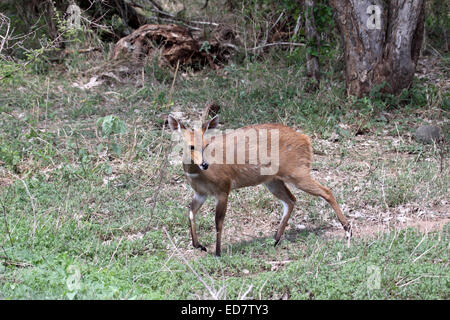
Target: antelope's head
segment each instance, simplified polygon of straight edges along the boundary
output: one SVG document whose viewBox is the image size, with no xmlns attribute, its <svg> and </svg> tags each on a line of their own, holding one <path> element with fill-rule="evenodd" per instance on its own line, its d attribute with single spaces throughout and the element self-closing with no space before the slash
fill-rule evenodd
<svg viewBox="0 0 450 320">
<path fill-rule="evenodd" d="M 203 123 L 201 129 L 191 129 L 187 128 L 177 119 L 170 115 L 169 114 L 168 120 L 169 126 L 172 131 L 176 131 L 182 136 L 184 143 L 184 155 L 183 162 L 185 163 L 189 162 L 198 165 L 201 170 L 207 170 L 210 164 L 205 160 L 204 155 L 204 150 L 208 145 L 208 141 L 204 138 L 205 132 L 209 129 L 213 129 L 217 127 L 219 123 L 219 119 L 218 114 L 210 120 Z"/>
</svg>

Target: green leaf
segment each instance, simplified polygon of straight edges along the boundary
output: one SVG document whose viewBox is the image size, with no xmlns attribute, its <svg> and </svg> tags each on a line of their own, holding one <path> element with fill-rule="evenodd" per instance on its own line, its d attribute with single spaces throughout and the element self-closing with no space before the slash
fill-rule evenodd
<svg viewBox="0 0 450 320">
<path fill-rule="evenodd" d="M 101 127 L 101 130 L 104 137 L 106 137 L 115 134 L 122 134 L 126 133 L 127 129 L 125 122 L 116 116 L 110 115 L 109 115 L 102 118 L 99 118 L 96 123 L 98 127 Z"/>
<path fill-rule="evenodd" d="M 115 143 L 112 143 L 110 146 L 112 152 L 116 154 L 118 156 L 120 156 L 122 151 L 122 150 L 121 146 Z"/>
<path fill-rule="evenodd" d="M 107 175 L 111 175 L 112 173 L 112 166 L 108 164 L 106 164 L 104 168 L 104 171 Z"/>
</svg>

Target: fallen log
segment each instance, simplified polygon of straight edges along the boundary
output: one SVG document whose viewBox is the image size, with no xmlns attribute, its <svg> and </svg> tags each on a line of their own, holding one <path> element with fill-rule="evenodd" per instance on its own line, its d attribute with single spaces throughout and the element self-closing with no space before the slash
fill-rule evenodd
<svg viewBox="0 0 450 320">
<path fill-rule="evenodd" d="M 230 28 L 218 28 L 210 35 L 209 39 L 204 39 L 198 34 L 194 34 L 187 28 L 173 24 L 148 24 L 142 26 L 129 35 L 119 40 L 115 45 L 112 52 L 112 59 L 117 61 L 120 60 L 131 63 L 140 62 L 153 58 L 158 58 L 158 65 L 168 65 L 174 68 L 178 63 L 180 67 L 185 66 L 191 66 L 195 71 L 207 66 L 214 69 L 225 64 L 235 51 L 237 47 L 231 43 L 235 40 L 235 34 Z"/>
<path fill-rule="evenodd" d="M 168 64 L 173 67 L 178 63 L 181 65 L 203 65 L 208 64 L 214 69 L 214 63 L 207 50 L 202 50 L 202 45 L 192 35 L 187 29 L 176 25 L 163 25 L 149 24 L 140 27 L 129 35 L 119 40 L 114 47 L 112 55 L 113 60 L 123 59 L 127 60 L 142 61 L 159 53 L 159 62 L 163 64 Z"/>
</svg>

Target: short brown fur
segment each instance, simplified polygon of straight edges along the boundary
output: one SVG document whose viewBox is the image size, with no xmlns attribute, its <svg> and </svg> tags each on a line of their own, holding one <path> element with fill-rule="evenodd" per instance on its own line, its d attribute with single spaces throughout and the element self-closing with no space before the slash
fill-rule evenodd
<svg viewBox="0 0 450 320">
<path fill-rule="evenodd" d="M 261 175 L 260 170 L 262 165 L 259 157 L 256 164 L 249 163 L 247 155 L 243 164 L 222 164 L 212 163 L 208 165 L 203 157 L 204 152 L 206 148 L 213 148 L 222 138 L 225 146 L 227 135 L 223 134 L 211 139 L 204 135 L 207 130 L 217 127 L 218 123 L 218 116 L 204 123 L 200 133 L 187 129 L 176 119 L 169 115 L 169 125 L 172 129 L 181 133 L 187 146 L 195 145 L 190 154 L 191 162 L 182 164 L 188 182 L 195 191 L 194 197 L 189 207 L 190 215 L 190 227 L 193 246 L 206 251 L 206 248 L 199 243 L 195 225 L 195 215 L 208 196 L 214 196 L 217 202 L 216 207 L 216 255 L 221 256 L 221 238 L 229 194 L 231 190 L 255 185 L 264 184 L 270 192 L 284 204 L 285 211 L 275 236 L 275 245 L 279 243 L 294 206 L 296 200 L 285 184 L 290 182 L 300 189 L 310 194 L 324 198 L 333 208 L 349 239 L 351 235 L 351 227 L 347 219 L 343 214 L 330 189 L 322 185 L 310 176 L 310 170 L 312 159 L 312 149 L 309 137 L 281 124 L 269 124 L 253 125 L 239 129 L 241 134 L 245 133 L 251 129 L 259 134 L 260 131 L 276 129 L 279 133 L 279 163 L 277 172 L 270 175 Z M 252 148 L 260 148 L 246 140 L 245 147 L 247 153 Z M 271 150 L 271 140 L 267 138 L 267 151 Z M 195 137 L 200 137 L 201 141 L 197 142 Z M 258 145 L 263 140 L 258 139 Z"/>
</svg>

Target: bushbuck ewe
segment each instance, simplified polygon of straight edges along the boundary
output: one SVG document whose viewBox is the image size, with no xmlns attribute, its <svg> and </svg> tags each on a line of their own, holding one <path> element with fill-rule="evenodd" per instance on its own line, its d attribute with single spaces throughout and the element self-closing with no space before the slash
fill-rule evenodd
<svg viewBox="0 0 450 320">
<path fill-rule="evenodd" d="M 216 242 L 216 255 L 221 256 L 221 239 L 228 198 L 231 190 L 255 185 L 264 184 L 271 193 L 280 200 L 284 207 L 283 215 L 275 236 L 275 245 L 279 243 L 294 206 L 296 199 L 288 189 L 285 183 L 291 183 L 307 193 L 324 198 L 331 205 L 344 229 L 349 242 L 351 235 L 351 225 L 343 214 L 330 189 L 315 181 L 310 175 L 310 170 L 312 159 L 312 149 L 309 137 L 281 124 L 269 124 L 251 125 L 226 133 L 215 135 L 205 134 L 210 130 L 216 128 L 219 123 L 218 116 L 203 123 L 201 129 L 188 129 L 176 118 L 168 116 L 169 127 L 174 131 L 179 132 L 184 140 L 185 150 L 183 160 L 183 168 L 188 182 L 195 191 L 194 196 L 189 208 L 189 218 L 193 247 L 206 251 L 205 247 L 198 242 L 194 217 L 208 196 L 214 196 L 216 200 L 215 219 L 217 235 Z"/>
</svg>

